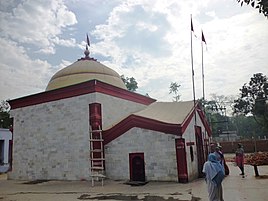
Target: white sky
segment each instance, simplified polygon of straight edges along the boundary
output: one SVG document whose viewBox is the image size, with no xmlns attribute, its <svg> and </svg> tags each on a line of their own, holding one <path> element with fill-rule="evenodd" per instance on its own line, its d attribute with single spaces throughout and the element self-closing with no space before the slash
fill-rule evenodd
<svg viewBox="0 0 268 201">
<path fill-rule="evenodd" d="M 200 98 L 202 94 L 201 65 L 201 43 L 200 39 L 202 27 L 207 43 L 207 51 L 204 45 L 205 92 L 208 99 L 210 94 L 226 95 L 238 95 L 243 84 L 248 82 L 254 73 L 262 73 L 268 76 L 268 19 L 249 6 L 240 7 L 236 0 L 190 0 L 186 1 L 170 0 L 101 0 L 45 0 L 0 0 L 0 100 L 13 99 L 44 91 L 48 82 L 54 73 L 81 58 L 85 47 L 86 33 L 89 33 L 91 44 L 91 56 L 119 73 L 129 77 L 134 77 L 138 83 L 138 93 L 147 94 L 160 101 L 172 101 L 172 97 L 169 93 L 169 86 L 171 82 L 176 82 L 181 85 L 179 92 L 183 101 L 193 99 L 192 85 L 190 39 L 190 14 L 192 14 L 194 30 L 197 38 L 193 37 L 194 68 L 195 72 L 196 98 Z"/>
</svg>

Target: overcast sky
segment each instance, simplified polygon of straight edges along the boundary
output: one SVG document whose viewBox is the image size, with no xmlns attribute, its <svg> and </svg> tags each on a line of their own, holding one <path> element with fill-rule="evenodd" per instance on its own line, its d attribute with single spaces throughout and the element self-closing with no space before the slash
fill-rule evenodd
<svg viewBox="0 0 268 201">
<path fill-rule="evenodd" d="M 182 100 L 193 100 L 192 81 L 190 32 L 190 15 L 192 14 L 193 25 L 196 37 L 193 37 L 193 52 L 196 92 L 196 98 L 202 98 L 201 55 L 201 29 L 203 29 L 207 47 L 204 43 L 205 98 L 209 98 L 210 94 L 226 95 L 238 95 L 243 84 L 248 82 L 254 73 L 262 73 L 268 76 L 268 20 L 256 10 L 246 5 L 242 7 L 234 0 L 189 0 L 185 1 L 173 0 L 66 0 L 8 0 L 10 1 L 0 0 L 0 100 L 13 99 L 44 91 L 50 79 L 54 73 L 84 56 L 86 33 L 89 34 L 91 45 L 90 50 L 91 56 L 103 64 L 128 77 L 134 77 L 138 83 L 138 93 L 147 94 L 160 101 L 172 101 L 172 97 L 169 93 L 170 82 L 176 82 L 181 85 L 179 92 Z"/>
</svg>

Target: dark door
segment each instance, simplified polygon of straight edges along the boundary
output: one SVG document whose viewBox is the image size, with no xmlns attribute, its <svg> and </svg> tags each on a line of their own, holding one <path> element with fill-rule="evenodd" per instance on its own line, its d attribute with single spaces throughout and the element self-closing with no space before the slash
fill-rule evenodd
<svg viewBox="0 0 268 201">
<path fill-rule="evenodd" d="M 145 180 L 145 172 L 144 157 L 144 153 L 131 153 L 129 154 L 130 168 L 130 180 L 133 181 L 140 181 L 144 182 Z"/>
</svg>

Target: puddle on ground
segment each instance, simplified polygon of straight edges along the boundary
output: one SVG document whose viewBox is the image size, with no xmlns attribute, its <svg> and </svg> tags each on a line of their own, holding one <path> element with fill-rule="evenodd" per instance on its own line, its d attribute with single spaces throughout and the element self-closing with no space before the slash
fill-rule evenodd
<svg viewBox="0 0 268 201">
<path fill-rule="evenodd" d="M 37 184 L 47 182 L 50 180 L 31 180 L 33 181 L 29 181 L 22 183 L 25 184 Z"/>
<path fill-rule="evenodd" d="M 138 195 L 126 195 L 120 194 L 106 195 L 92 196 L 88 194 L 84 194 L 77 198 L 80 200 L 101 200 L 99 201 L 108 200 L 126 201 L 164 201 L 187 201 L 185 200 L 177 199 L 170 197 L 167 199 L 163 197 L 159 196 L 150 195 L 146 195 L 141 198 L 138 197 Z M 202 198 L 195 197 L 193 196 L 191 200 L 192 201 L 200 201 L 201 199 Z"/>
</svg>

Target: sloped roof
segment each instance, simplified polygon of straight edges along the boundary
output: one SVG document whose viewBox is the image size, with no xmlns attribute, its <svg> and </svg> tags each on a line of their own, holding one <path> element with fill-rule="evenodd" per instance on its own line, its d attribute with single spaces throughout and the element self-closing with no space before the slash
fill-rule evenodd
<svg viewBox="0 0 268 201">
<path fill-rule="evenodd" d="M 189 124 L 195 113 L 195 109 L 200 117 L 203 124 L 210 137 L 211 133 L 211 130 L 205 117 L 204 113 L 197 103 L 194 107 L 194 101 L 187 101 L 185 102 L 155 102 L 151 104 L 146 108 L 138 112 L 134 113 L 123 119 L 119 122 L 109 128 L 105 129 L 103 133 L 104 143 L 106 144 L 110 142 L 126 132 L 132 128 L 135 127 L 157 131 L 170 134 L 178 135 L 182 135 L 186 129 Z"/>
<path fill-rule="evenodd" d="M 134 113 L 134 115 L 154 120 L 166 123 L 173 124 L 182 124 L 183 122 L 193 109 L 194 107 L 194 101 L 187 101 L 183 102 L 157 102 L 153 103 L 147 107 L 143 110 L 136 113 Z"/>
</svg>

